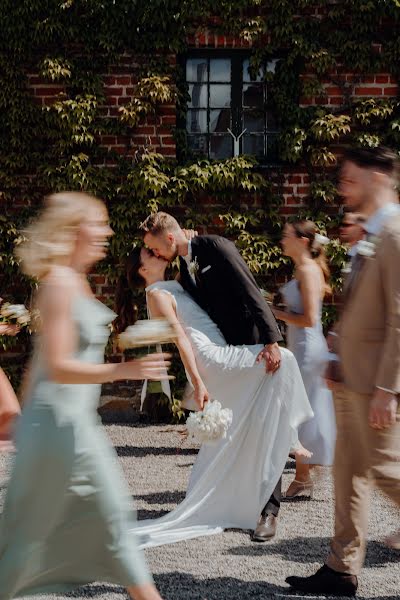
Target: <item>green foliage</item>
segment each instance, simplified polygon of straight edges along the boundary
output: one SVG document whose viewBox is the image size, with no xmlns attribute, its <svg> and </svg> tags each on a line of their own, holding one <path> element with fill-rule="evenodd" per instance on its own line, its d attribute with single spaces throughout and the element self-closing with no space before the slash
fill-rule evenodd
<svg viewBox="0 0 400 600">
<path fill-rule="evenodd" d="M 288 163 L 300 164 L 311 180 L 308 204 L 300 214 L 315 219 L 323 232 L 337 225 L 333 207 L 336 199 L 334 172 L 337 146 L 350 143 L 373 147 L 382 142 L 400 148 L 400 99 L 354 99 L 354 91 L 374 73 L 387 73 L 398 80 L 400 72 L 400 8 L 395 0 L 360 0 L 332 2 L 328 0 L 204 0 L 199 4 L 186 0 L 120 0 L 111 3 L 100 0 L 0 0 L 0 200 L 4 209 L 0 217 L 0 254 L 2 290 L 8 290 L 12 300 L 27 301 L 34 285 L 20 274 L 12 250 L 23 226 L 36 210 L 44 193 L 67 188 L 89 190 L 107 200 L 114 232 L 109 259 L 101 267 L 114 282 L 120 261 L 137 241 L 137 225 L 151 210 L 164 209 L 177 213 L 183 225 L 212 231 L 223 225 L 227 234 L 236 238 L 241 252 L 264 287 L 285 270 L 287 263 L 278 245 L 282 227 L 283 174 Z M 182 70 L 169 57 L 187 50 L 187 38 L 206 28 L 214 34 L 229 34 L 252 44 L 251 69 L 256 72 L 264 61 L 278 58 L 275 73 L 267 73 L 269 103 L 277 116 L 281 131 L 279 146 L 283 166 L 260 170 L 252 157 L 242 156 L 223 161 L 171 160 L 153 151 L 158 141 L 131 148 L 132 132 L 147 119 L 160 126 L 160 106 L 176 102 L 178 121 L 185 116 L 187 91 Z M 131 56 L 136 62 L 132 99 L 112 114 L 107 113 L 104 75 L 124 71 Z M 40 75 L 44 84 L 61 91 L 52 104 L 37 104 L 28 85 L 31 76 Z M 333 286 L 340 289 L 343 249 L 334 241 L 329 247 L 329 256 L 334 268 Z M 327 88 L 332 85 L 340 89 L 341 104 L 327 105 Z M 103 136 L 117 136 L 121 140 L 118 154 L 102 141 Z M 178 127 L 170 133 L 179 141 L 184 141 L 184 131 Z M 312 106 L 301 101 L 316 98 Z"/>
</svg>

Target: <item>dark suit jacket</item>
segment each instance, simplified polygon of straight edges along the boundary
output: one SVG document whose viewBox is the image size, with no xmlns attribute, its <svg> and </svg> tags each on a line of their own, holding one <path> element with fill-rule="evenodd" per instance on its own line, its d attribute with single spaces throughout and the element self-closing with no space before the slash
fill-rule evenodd
<svg viewBox="0 0 400 600">
<path fill-rule="evenodd" d="M 199 268 L 196 274 L 196 286 L 193 282 L 184 259 L 180 258 L 181 283 L 185 290 L 189 292 L 199 305 L 203 307 L 218 326 L 228 343 L 233 345 L 270 344 L 282 340 L 281 333 L 274 317 L 268 305 L 262 296 L 251 272 L 234 244 L 225 238 L 213 235 L 197 236 L 192 241 L 192 260 L 197 259 Z"/>
</svg>

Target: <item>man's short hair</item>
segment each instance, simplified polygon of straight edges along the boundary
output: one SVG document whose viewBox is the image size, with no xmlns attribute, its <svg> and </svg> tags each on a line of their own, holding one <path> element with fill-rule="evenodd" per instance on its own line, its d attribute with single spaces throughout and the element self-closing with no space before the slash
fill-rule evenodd
<svg viewBox="0 0 400 600">
<path fill-rule="evenodd" d="M 172 230 L 176 230 L 180 228 L 179 224 L 173 216 L 167 213 L 163 212 L 151 213 L 141 224 L 139 228 L 143 235 L 149 233 L 153 235 L 157 235 L 163 232 Z"/>
<path fill-rule="evenodd" d="M 375 148 L 351 148 L 346 150 L 342 159 L 342 164 L 347 161 L 354 163 L 361 168 L 371 169 L 385 174 L 393 178 L 398 181 L 400 167 L 399 166 L 399 157 L 396 152 L 389 148 L 384 146 L 379 146 Z"/>
</svg>

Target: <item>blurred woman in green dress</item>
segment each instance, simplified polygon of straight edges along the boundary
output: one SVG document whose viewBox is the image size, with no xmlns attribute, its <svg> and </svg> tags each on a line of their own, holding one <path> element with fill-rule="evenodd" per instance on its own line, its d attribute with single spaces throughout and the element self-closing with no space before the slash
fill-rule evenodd
<svg viewBox="0 0 400 600">
<path fill-rule="evenodd" d="M 116 455 L 110 446 L 97 414 L 101 383 L 124 379 L 164 379 L 166 365 L 161 354 L 126 363 L 103 364 L 104 350 L 110 331 L 108 326 L 115 317 L 114 313 L 94 298 L 87 280 L 89 269 L 106 255 L 108 239 L 112 234 L 105 205 L 99 200 L 84 193 L 64 192 L 50 196 L 40 217 L 27 231 L 27 240 L 18 250 L 24 272 L 40 280 L 37 302 L 41 317 L 40 331 L 36 336 L 33 358 L 25 388 L 24 408 L 16 433 L 17 453 L 7 492 L 0 529 L 0 596 L 4 600 L 17 596 L 41 593 L 65 593 L 78 586 L 95 581 L 105 581 L 125 586 L 133 600 L 161 600 L 133 535 L 129 533 L 134 521 L 129 491 L 125 486 Z"/>
</svg>

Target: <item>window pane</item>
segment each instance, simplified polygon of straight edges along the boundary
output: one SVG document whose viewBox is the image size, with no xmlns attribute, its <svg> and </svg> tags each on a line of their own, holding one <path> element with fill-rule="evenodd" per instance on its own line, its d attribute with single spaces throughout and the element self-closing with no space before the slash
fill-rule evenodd
<svg viewBox="0 0 400 600">
<path fill-rule="evenodd" d="M 210 85 L 210 107 L 216 107 L 214 108 L 225 107 L 230 107 L 231 95 L 231 86 L 225 84 L 217 85 L 219 84 Z"/>
<path fill-rule="evenodd" d="M 217 110 L 210 110 L 210 132 L 226 132 L 231 126 L 231 111 L 228 109 L 221 109 Z"/>
<path fill-rule="evenodd" d="M 267 130 L 278 131 L 279 127 L 278 122 L 274 113 L 274 112 L 269 110 L 268 112 L 267 110 Z"/>
<path fill-rule="evenodd" d="M 186 63 L 186 82 L 203 82 L 207 81 L 207 58 L 201 58 L 199 59 L 188 59 Z"/>
<path fill-rule="evenodd" d="M 258 108 L 262 109 L 264 105 L 264 84 L 243 84 L 243 106 L 250 107 Z"/>
<path fill-rule="evenodd" d="M 187 110 L 187 123 L 186 128 L 188 132 L 195 133 L 207 133 L 207 110 L 204 109 L 200 110 Z"/>
<path fill-rule="evenodd" d="M 189 94 L 191 99 L 187 106 L 196 108 L 198 107 L 207 108 L 207 84 L 190 84 L 189 87 Z"/>
<path fill-rule="evenodd" d="M 188 146 L 192 153 L 197 154 L 203 156 L 208 156 L 208 152 L 207 135 L 188 135 L 187 140 Z"/>
<path fill-rule="evenodd" d="M 249 67 L 250 63 L 249 59 L 247 59 L 243 61 L 243 82 L 252 82 L 250 81 L 259 82 L 263 82 L 264 80 L 264 70 L 262 66 L 258 74 L 256 74 L 256 77 L 251 77 L 251 75 L 249 71 Z"/>
<path fill-rule="evenodd" d="M 243 154 L 247 154 L 254 155 L 258 157 L 263 157 L 265 153 L 264 148 L 264 135 L 249 135 L 245 134 L 242 139 L 243 139 L 243 143 L 242 150 Z"/>
<path fill-rule="evenodd" d="M 243 128 L 246 128 L 248 133 L 253 132 L 264 132 L 264 112 L 255 110 L 245 110 L 243 114 Z"/>
<path fill-rule="evenodd" d="M 278 144 L 279 134 L 268 134 L 267 137 L 267 158 L 270 160 L 277 160 L 279 159 L 278 148 Z"/>
<path fill-rule="evenodd" d="M 231 59 L 210 59 L 210 81 L 227 82 L 231 80 Z"/>
<path fill-rule="evenodd" d="M 227 158 L 232 156 L 232 137 L 228 134 L 227 136 L 223 135 L 210 135 L 210 158 L 216 159 L 220 159 Z"/>
</svg>

